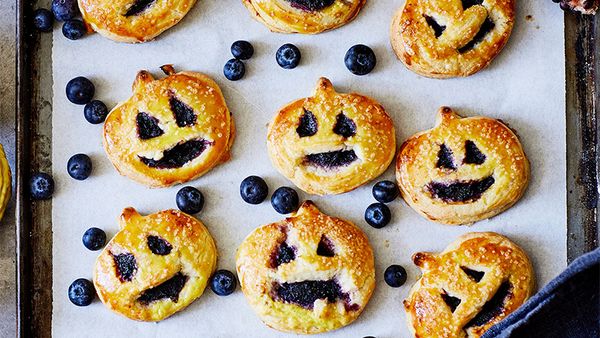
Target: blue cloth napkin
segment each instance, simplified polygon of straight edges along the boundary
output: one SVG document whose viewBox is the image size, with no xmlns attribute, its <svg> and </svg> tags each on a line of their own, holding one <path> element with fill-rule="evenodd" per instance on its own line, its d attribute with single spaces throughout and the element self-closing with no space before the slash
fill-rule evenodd
<svg viewBox="0 0 600 338">
<path fill-rule="evenodd" d="M 600 338 L 600 248 L 578 258 L 570 264 L 566 270 L 553 280 L 527 302 L 504 320 L 491 328 L 481 338 L 514 337 L 539 338 Z"/>
</svg>

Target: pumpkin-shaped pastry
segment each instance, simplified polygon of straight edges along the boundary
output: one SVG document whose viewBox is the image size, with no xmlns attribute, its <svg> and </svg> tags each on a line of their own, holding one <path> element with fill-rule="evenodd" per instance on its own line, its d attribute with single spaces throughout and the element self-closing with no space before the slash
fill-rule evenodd
<svg viewBox="0 0 600 338">
<path fill-rule="evenodd" d="M 0 220 L 2 219 L 8 203 L 11 197 L 12 181 L 10 168 L 2 145 L 0 145 Z"/>
<path fill-rule="evenodd" d="M 197 0 L 78 0 L 79 8 L 83 18 L 95 31 L 108 38 L 116 41 L 133 43 L 149 41 L 178 23 L 194 5 Z"/>
<path fill-rule="evenodd" d="M 351 21 L 359 12 L 366 2 L 366 0 L 242 0 L 255 19 L 266 25 L 271 31 L 283 33 L 291 33 L 314 34 L 339 27 Z"/>
<path fill-rule="evenodd" d="M 413 255 L 413 261 L 422 271 L 422 276 L 411 289 L 408 297 L 404 302 L 409 328 L 415 337 L 431 338 L 480 337 L 491 327 L 506 317 L 524 303 L 534 293 L 534 272 L 529 258 L 521 248 L 507 238 L 495 233 L 467 233 L 449 245 L 443 252 L 436 254 L 419 252 Z"/>
<path fill-rule="evenodd" d="M 407 0 L 402 9 L 398 11 L 394 18 L 391 29 L 391 44 L 398 58 L 411 70 L 421 75 L 436 78 L 447 78 L 471 75 L 488 66 L 504 47 L 510 37 L 515 19 L 515 0 Z"/>
<path fill-rule="evenodd" d="M 267 144 L 270 158 L 276 168 L 301 189 L 309 193 L 322 195 L 343 193 L 354 189 L 382 174 L 393 160 L 396 148 L 394 123 L 381 105 L 371 98 L 358 94 L 341 94 L 336 92 L 328 79 L 320 78 L 314 97 L 297 100 L 283 107 L 275 117 L 269 127 Z"/>
<path fill-rule="evenodd" d="M 353 322 L 362 312 L 370 298 L 375 286 L 374 256 L 366 235 L 356 226 L 344 220 L 328 216 L 320 212 L 312 202 L 306 201 L 295 215 L 284 220 L 257 228 L 247 237 L 238 249 L 236 265 L 242 290 L 247 300 L 261 319 L 268 326 L 281 331 L 305 334 L 314 334 L 337 329 Z"/>
<path fill-rule="evenodd" d="M 159 321 L 181 310 L 201 296 L 216 266 L 217 255 L 215 243 L 205 226 L 198 220 L 177 210 L 168 210 L 142 217 L 134 208 L 128 208 L 123 211 L 120 221 L 121 229 L 107 245 L 97 259 L 94 272 L 94 284 L 100 299 L 108 308 L 131 319 L 143 321 Z"/>
<path fill-rule="evenodd" d="M 397 159 L 396 175 L 403 198 L 411 207 L 430 220 L 446 224 L 468 224 L 497 215 L 510 207 L 521 198 L 528 184 L 530 170 L 529 164 L 517 135 L 501 121 L 485 117 L 476 117 L 462 118 L 446 106 L 439 109 L 436 128 L 416 134 L 409 139 L 401 146 Z"/>
<path fill-rule="evenodd" d="M 218 164 L 228 160 L 235 133 L 234 123 L 219 87 L 215 82 L 205 75 L 193 72 L 175 72 L 171 66 L 162 66 L 168 76 L 162 79 L 156 80 L 146 71 L 139 71 L 133 86 L 133 96 L 113 109 L 109 114 L 104 125 L 104 148 L 113 165 L 121 174 L 150 187 L 164 187 L 189 181 L 200 176 Z"/>
</svg>

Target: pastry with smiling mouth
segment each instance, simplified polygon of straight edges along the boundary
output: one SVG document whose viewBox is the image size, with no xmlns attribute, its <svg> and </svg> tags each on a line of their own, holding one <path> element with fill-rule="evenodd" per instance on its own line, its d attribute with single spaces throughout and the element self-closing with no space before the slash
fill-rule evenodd
<svg viewBox="0 0 600 338">
<path fill-rule="evenodd" d="M 309 193 L 323 195 L 344 193 L 354 189 L 372 180 L 385 171 L 393 159 L 396 146 L 393 122 L 381 105 L 371 98 L 358 94 L 345 94 L 337 93 L 329 80 L 321 77 L 314 96 L 295 101 L 282 108 L 269 126 L 267 145 L 271 161 L 278 170 L 301 189 Z"/>
</svg>

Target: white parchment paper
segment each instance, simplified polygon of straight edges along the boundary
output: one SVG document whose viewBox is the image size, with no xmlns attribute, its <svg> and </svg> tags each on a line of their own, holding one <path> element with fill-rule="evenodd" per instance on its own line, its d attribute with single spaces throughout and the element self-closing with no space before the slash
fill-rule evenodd
<svg viewBox="0 0 600 338">
<path fill-rule="evenodd" d="M 402 0 L 370 0 L 354 22 L 339 29 L 315 36 L 274 34 L 253 20 L 240 1 L 200 0 L 183 21 L 153 42 L 137 45 L 115 43 L 96 34 L 77 41 L 69 41 L 55 28 L 53 54 L 54 83 L 53 116 L 53 174 L 57 184 L 53 205 L 53 337 L 279 337 L 285 335 L 264 326 L 250 309 L 239 289 L 230 297 L 218 297 L 209 290 L 185 310 L 160 323 L 138 323 L 112 313 L 98 301 L 85 308 L 78 308 L 69 302 L 66 292 L 70 283 L 79 277 L 91 278 L 97 252 L 89 252 L 81 243 L 82 232 L 93 226 L 105 229 L 110 239 L 118 230 L 117 218 L 123 208 L 131 206 L 146 214 L 175 207 L 175 195 L 180 187 L 151 190 L 117 174 L 102 150 L 100 125 L 89 125 L 83 118 L 83 107 L 70 104 L 65 97 L 65 85 L 73 76 L 87 76 L 97 85 L 96 97 L 111 107 L 130 96 L 132 83 L 138 70 L 147 69 L 162 77 L 159 66 L 170 62 L 178 69 L 205 72 L 219 82 L 238 127 L 232 160 L 189 184 L 199 188 L 207 198 L 204 210 L 196 216 L 207 225 L 219 248 L 219 268 L 235 270 L 234 256 L 238 245 L 256 226 L 281 219 L 268 202 L 255 206 L 244 203 L 238 195 L 241 179 L 253 174 L 264 176 L 273 192 L 278 186 L 291 184 L 271 166 L 266 149 L 267 124 L 281 106 L 293 100 L 311 95 L 318 77 L 327 76 L 340 92 L 353 91 L 372 96 L 381 102 L 394 120 L 399 144 L 414 133 L 432 127 L 438 106 L 447 105 L 466 115 L 481 114 L 504 120 L 517 130 L 532 165 L 531 182 L 526 194 L 517 205 L 495 218 L 467 227 L 454 227 L 435 224 L 420 217 L 401 200 L 392 202 L 393 222 L 384 229 L 372 229 L 363 220 L 364 209 L 372 203 L 371 184 L 340 196 L 318 197 L 301 194 L 302 199 L 313 199 L 323 212 L 353 221 L 367 233 L 376 253 L 377 288 L 362 316 L 352 325 L 327 335 L 333 337 L 408 337 L 402 301 L 420 274 L 409 258 L 417 251 L 439 251 L 458 236 L 469 231 L 496 231 L 510 237 L 526 250 L 533 261 L 539 286 L 544 285 L 566 266 L 566 172 L 563 13 L 545 1 L 519 1 L 515 29 L 506 48 L 488 69 L 466 79 L 436 80 L 420 77 L 410 72 L 395 58 L 389 43 L 389 26 L 394 12 L 402 5 Z M 222 76 L 222 67 L 231 56 L 228 48 L 236 39 L 248 39 L 255 47 L 255 56 L 246 62 L 247 73 L 243 81 L 229 82 Z M 378 60 L 376 71 L 365 77 L 354 76 L 344 67 L 343 58 L 348 48 L 357 43 L 367 44 L 375 50 Z M 75 153 L 88 153 L 95 167 L 92 176 L 84 181 L 75 181 L 66 174 L 66 161 Z M 302 63 L 296 70 L 283 70 L 276 64 L 274 55 L 277 48 L 287 42 L 295 43 L 302 51 Z M 400 264 L 407 268 L 409 279 L 404 287 L 392 290 L 382 279 L 384 268 L 391 264 Z M 380 179 L 394 179 L 393 165 Z"/>
</svg>

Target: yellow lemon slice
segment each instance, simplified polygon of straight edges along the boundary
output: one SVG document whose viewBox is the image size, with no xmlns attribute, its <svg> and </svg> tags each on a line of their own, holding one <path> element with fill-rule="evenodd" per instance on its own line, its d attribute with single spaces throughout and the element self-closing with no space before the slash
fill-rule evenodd
<svg viewBox="0 0 600 338">
<path fill-rule="evenodd" d="M 11 196 L 11 189 L 12 185 L 10 168 L 2 145 L 0 145 L 0 220 L 3 217 L 6 207 Z"/>
</svg>

